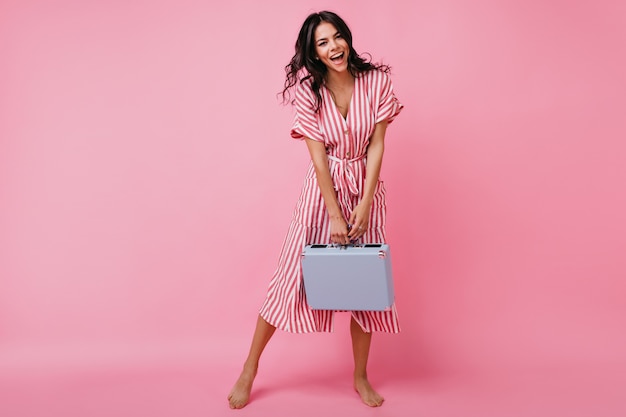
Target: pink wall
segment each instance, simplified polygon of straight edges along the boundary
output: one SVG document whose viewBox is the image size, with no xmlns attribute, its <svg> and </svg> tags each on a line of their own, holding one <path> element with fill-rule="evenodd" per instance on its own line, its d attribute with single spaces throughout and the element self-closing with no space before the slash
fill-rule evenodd
<svg viewBox="0 0 626 417">
<path fill-rule="evenodd" d="M 291 108 L 278 105 L 276 98 L 301 20 L 311 11 L 329 8 L 344 16 L 353 29 L 356 48 L 392 64 L 396 92 L 407 108 L 389 130 L 384 172 L 389 194 L 389 236 L 394 252 L 398 308 L 404 332 L 398 336 L 382 336 L 375 342 L 373 363 L 386 365 L 409 362 L 408 370 L 452 370 L 609 364 L 625 364 L 626 220 L 625 69 L 626 9 L 620 1 L 575 2 L 553 1 L 522 2 L 441 0 L 401 2 L 383 7 L 375 1 L 289 2 L 238 1 L 218 3 L 193 1 L 87 2 L 67 0 L 51 3 L 31 0 L 1 2 L 0 19 L 0 367 L 18 370 L 34 364 L 53 367 L 60 361 L 146 357 L 146 352 L 194 352 L 198 356 L 235 349 L 243 356 L 287 227 L 308 158 L 305 147 L 289 138 Z M 347 350 L 347 336 L 339 342 L 312 335 L 277 339 L 274 349 L 317 349 L 331 342 Z"/>
</svg>

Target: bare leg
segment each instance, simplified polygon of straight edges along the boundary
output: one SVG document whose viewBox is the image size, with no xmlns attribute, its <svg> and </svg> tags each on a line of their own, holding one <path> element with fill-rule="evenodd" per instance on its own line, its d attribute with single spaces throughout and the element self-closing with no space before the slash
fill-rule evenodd
<svg viewBox="0 0 626 417">
<path fill-rule="evenodd" d="M 364 332 L 352 316 L 350 327 L 352 340 L 355 367 L 354 372 L 354 387 L 361 397 L 362 401 L 368 406 L 375 407 L 382 405 L 384 398 L 377 393 L 371 386 L 367 377 L 367 365 L 372 334 Z"/>
<path fill-rule="evenodd" d="M 235 409 L 243 408 L 248 402 L 253 382 L 257 372 L 260 357 L 265 347 L 277 328 L 266 322 L 259 314 L 250 350 L 239 378 L 232 389 L 228 397 L 230 408 Z"/>
</svg>

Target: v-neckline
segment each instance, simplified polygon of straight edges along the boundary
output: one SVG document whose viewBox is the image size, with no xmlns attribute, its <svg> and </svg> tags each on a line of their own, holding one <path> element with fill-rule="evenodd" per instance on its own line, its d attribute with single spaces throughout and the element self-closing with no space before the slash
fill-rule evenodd
<svg viewBox="0 0 626 417">
<path fill-rule="evenodd" d="M 332 92 L 328 87 L 324 86 L 328 96 L 335 110 L 344 122 L 346 122 L 351 112 L 358 82 L 356 77 L 354 81 L 352 93 L 348 102 L 348 107 L 346 111 L 346 116 L 344 117 L 332 96 Z"/>
</svg>

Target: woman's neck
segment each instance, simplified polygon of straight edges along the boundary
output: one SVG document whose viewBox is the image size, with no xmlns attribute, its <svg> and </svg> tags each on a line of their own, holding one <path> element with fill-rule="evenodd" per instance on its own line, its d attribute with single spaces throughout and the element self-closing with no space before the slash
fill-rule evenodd
<svg viewBox="0 0 626 417">
<path fill-rule="evenodd" d="M 340 73 L 328 71 L 326 78 L 326 84 L 328 88 L 333 89 L 337 89 L 335 88 L 341 89 L 352 86 L 354 82 L 354 76 L 348 71 L 344 71 Z"/>
</svg>

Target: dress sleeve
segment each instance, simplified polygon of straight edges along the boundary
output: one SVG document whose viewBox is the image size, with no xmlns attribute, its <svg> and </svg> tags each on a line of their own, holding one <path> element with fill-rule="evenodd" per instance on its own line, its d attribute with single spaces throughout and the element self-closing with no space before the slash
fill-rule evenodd
<svg viewBox="0 0 626 417">
<path fill-rule="evenodd" d="M 379 72 L 378 75 L 377 85 L 379 86 L 379 99 L 378 110 L 376 118 L 376 123 L 386 120 L 390 123 L 392 122 L 404 107 L 398 100 L 394 94 L 391 80 L 388 74 L 383 72 Z"/>
<path fill-rule="evenodd" d="M 310 87 L 310 81 L 306 81 L 298 84 L 295 90 L 295 101 L 294 99 L 295 115 L 293 125 L 291 131 L 291 137 L 295 139 L 301 139 L 308 138 L 320 142 L 324 142 L 323 136 L 319 129 L 318 118 L 314 110 L 315 106 L 315 97 L 313 92 Z"/>
</svg>

